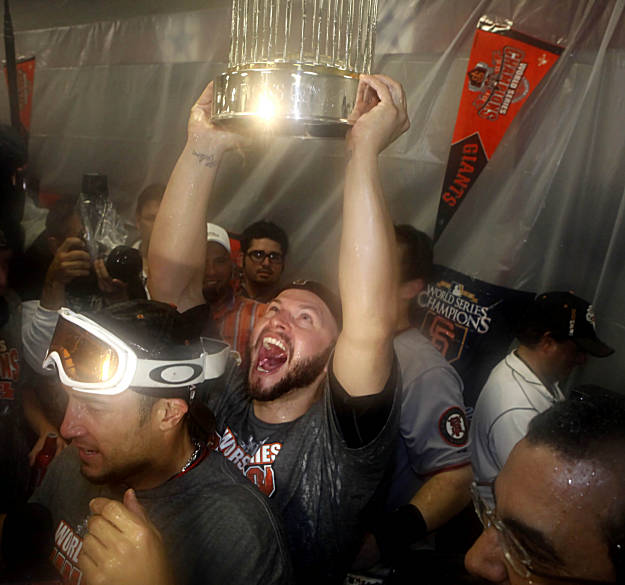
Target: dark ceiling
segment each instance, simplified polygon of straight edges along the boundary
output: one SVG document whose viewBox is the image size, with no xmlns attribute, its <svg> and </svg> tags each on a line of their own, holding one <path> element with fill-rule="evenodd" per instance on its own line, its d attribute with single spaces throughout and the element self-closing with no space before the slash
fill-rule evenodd
<svg viewBox="0 0 625 585">
<path fill-rule="evenodd" d="M 228 0 L 10 0 L 10 7 L 15 30 L 29 30 L 70 25 L 114 19 L 122 19 L 146 14 L 180 12 L 201 9 L 219 4 L 229 4 Z"/>
</svg>

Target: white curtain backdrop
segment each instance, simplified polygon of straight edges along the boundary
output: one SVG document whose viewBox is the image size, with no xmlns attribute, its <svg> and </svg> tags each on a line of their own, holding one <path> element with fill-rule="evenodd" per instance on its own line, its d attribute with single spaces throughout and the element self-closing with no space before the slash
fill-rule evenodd
<svg viewBox="0 0 625 585">
<path fill-rule="evenodd" d="M 412 125 L 410 131 L 382 155 L 381 168 L 393 218 L 432 233 L 464 77 L 477 21 L 483 13 L 510 18 L 519 30 L 567 48 L 511 126 L 501 145 L 439 240 L 435 252 L 435 261 L 485 281 L 527 291 L 571 289 L 596 305 L 599 335 L 618 350 L 614 357 L 590 361 L 576 381 L 600 383 L 621 391 L 625 390 L 625 315 L 623 311 L 625 242 L 625 0 L 381 0 L 375 70 L 399 79 L 406 88 Z M 184 141 L 188 110 L 207 82 L 226 68 L 230 24 L 230 3 L 226 0 L 207 0 L 201 10 L 115 17 L 83 24 L 17 32 L 17 53 L 37 56 L 29 159 L 45 190 L 77 194 L 83 172 L 107 173 L 111 195 L 120 212 L 131 220 L 137 193 L 149 183 L 166 181 Z M 335 283 L 342 179 L 344 166 L 342 142 L 268 138 L 247 153 L 244 161 L 233 153 L 222 167 L 210 213 L 211 219 L 236 232 L 258 218 L 270 218 L 285 227 L 293 244 L 286 271 L 289 277 L 313 277 Z M 8 122 L 8 100 L 4 84 L 0 92 L 0 120 Z M 78 1 L 65 0 L 58 4 L 68 11 Z"/>
</svg>

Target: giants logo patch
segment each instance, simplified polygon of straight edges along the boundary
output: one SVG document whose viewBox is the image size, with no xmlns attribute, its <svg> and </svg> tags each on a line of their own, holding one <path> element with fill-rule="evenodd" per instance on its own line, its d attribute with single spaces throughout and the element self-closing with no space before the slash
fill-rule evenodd
<svg viewBox="0 0 625 585">
<path fill-rule="evenodd" d="M 466 445 L 468 438 L 468 428 L 465 413 L 460 407 L 451 407 L 442 414 L 439 420 L 439 430 L 442 437 L 447 443 L 456 446 L 462 446 Z"/>
</svg>

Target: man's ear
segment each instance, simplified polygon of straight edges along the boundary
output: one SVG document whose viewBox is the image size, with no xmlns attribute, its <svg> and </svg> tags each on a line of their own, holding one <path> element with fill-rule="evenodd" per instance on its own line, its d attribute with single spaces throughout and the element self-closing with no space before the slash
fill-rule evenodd
<svg viewBox="0 0 625 585">
<path fill-rule="evenodd" d="M 161 430 L 167 430 L 172 429 L 180 423 L 189 409 L 188 404 L 184 399 L 178 398 L 169 398 L 165 399 L 160 399 L 154 407 L 158 417 L 156 422 Z"/>
<path fill-rule="evenodd" d="M 242 250 L 240 251 L 239 251 L 236 257 L 236 265 L 241 269 L 243 268 L 244 254 Z"/>
<path fill-rule="evenodd" d="M 557 346 L 557 343 L 553 337 L 550 331 L 546 331 L 542 336 L 538 344 L 539 348 L 544 352 L 550 352 L 553 348 Z"/>
<path fill-rule="evenodd" d="M 410 300 L 414 298 L 419 294 L 425 289 L 425 280 L 420 278 L 405 282 L 399 286 L 399 298 L 402 300 Z"/>
</svg>

